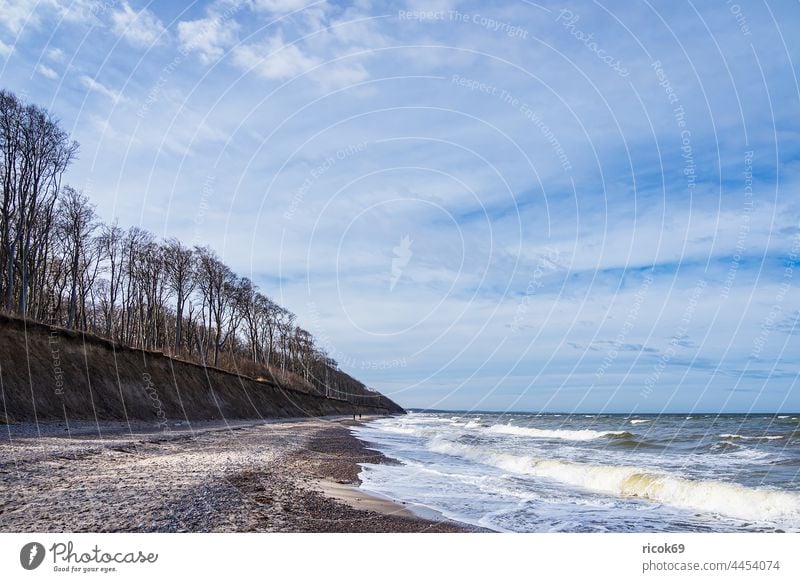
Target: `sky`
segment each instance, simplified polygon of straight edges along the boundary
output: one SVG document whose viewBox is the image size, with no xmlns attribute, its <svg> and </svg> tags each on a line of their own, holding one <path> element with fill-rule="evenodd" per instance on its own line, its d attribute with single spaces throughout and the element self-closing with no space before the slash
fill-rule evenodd
<svg viewBox="0 0 800 582">
<path fill-rule="evenodd" d="M 407 407 L 471 410 L 587 412 L 693 412 L 800 411 L 800 81 L 800 10 L 795 2 L 551 2 L 220 0 L 193 3 L 83 0 L 0 1 L 0 85 L 52 111 L 82 147 L 65 180 L 91 197 L 101 218 L 216 249 L 228 265 L 292 311 L 346 371 Z"/>
</svg>

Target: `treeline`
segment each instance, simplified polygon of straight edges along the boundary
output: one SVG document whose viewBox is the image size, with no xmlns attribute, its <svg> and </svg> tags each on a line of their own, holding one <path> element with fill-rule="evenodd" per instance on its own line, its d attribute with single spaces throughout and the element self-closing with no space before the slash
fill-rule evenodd
<svg viewBox="0 0 800 582">
<path fill-rule="evenodd" d="M 187 247 L 177 239 L 160 240 L 151 233 L 135 226 L 127 229 L 100 221 L 88 197 L 61 182 L 65 171 L 77 155 L 78 146 L 46 110 L 24 102 L 8 90 L 0 92 L 0 135 L 2 186 L 2 207 L 0 211 L 0 296 L 5 312 L 46 323 L 99 335 L 128 346 L 152 350 L 256 377 L 265 377 L 322 394 L 353 400 L 374 394 L 357 381 L 339 370 L 336 362 L 315 344 L 312 334 L 295 324 L 295 315 L 265 296 L 250 279 L 236 275 L 209 247 Z"/>
</svg>

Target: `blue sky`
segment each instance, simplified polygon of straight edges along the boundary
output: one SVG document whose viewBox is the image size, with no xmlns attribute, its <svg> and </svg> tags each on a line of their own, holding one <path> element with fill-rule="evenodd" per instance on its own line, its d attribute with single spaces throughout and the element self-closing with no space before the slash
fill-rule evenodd
<svg viewBox="0 0 800 582">
<path fill-rule="evenodd" d="M 48 0 L 36 3 L 0 0 L 0 74 L 2 85 L 52 110 L 81 144 L 80 158 L 69 171 L 67 182 L 91 195 L 102 217 L 216 248 L 230 265 L 296 313 L 346 370 L 407 406 L 468 409 L 588 411 L 800 411 L 800 264 L 800 84 L 797 73 L 800 14 L 796 3 L 502 2 L 306 2 L 295 0 L 224 0 L 189 4 Z"/>
</svg>

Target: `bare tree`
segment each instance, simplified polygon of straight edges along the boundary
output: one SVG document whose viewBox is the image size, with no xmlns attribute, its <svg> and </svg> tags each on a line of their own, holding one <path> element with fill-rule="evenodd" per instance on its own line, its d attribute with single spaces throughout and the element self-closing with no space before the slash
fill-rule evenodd
<svg viewBox="0 0 800 582">
<path fill-rule="evenodd" d="M 242 278 L 240 283 L 238 300 L 241 318 L 244 320 L 249 353 L 254 364 L 259 361 L 262 349 L 260 333 L 262 329 L 261 320 L 266 316 L 267 304 L 267 298 L 258 292 L 257 288 L 249 278 Z"/>
<path fill-rule="evenodd" d="M 183 339 L 183 316 L 186 303 L 195 286 L 194 274 L 195 270 L 195 257 L 193 252 L 190 248 L 186 247 L 178 240 L 173 238 L 165 242 L 164 253 L 165 260 L 164 264 L 168 284 L 175 297 L 175 339 L 174 348 L 176 354 L 181 352 Z"/>
<path fill-rule="evenodd" d="M 2 160 L 2 206 L 0 210 L 0 225 L 2 229 L 2 262 L 3 272 L 2 281 L 4 289 L 4 305 L 6 310 L 12 310 L 14 301 L 14 286 L 15 264 L 17 253 L 18 234 L 15 229 L 17 223 L 17 194 L 20 178 L 20 164 L 23 148 L 23 105 L 13 94 L 0 90 L 0 144 L 3 153 Z"/>
<path fill-rule="evenodd" d="M 296 316 L 287 310 L 282 309 L 277 313 L 276 328 L 278 338 L 278 342 L 280 349 L 280 368 L 282 373 L 286 373 L 291 353 L 290 349 L 291 347 L 290 343 L 294 330 L 294 323 Z"/>
<path fill-rule="evenodd" d="M 12 311 L 15 303 L 19 316 L 29 315 L 29 295 L 37 283 L 35 276 L 38 262 L 43 258 L 42 246 L 50 242 L 49 231 L 52 224 L 52 212 L 59 191 L 62 175 L 78 151 L 77 144 L 71 141 L 52 116 L 44 110 L 32 105 L 26 105 L 10 92 L 0 91 L 0 147 L 3 153 L 0 168 L 2 175 L 2 205 L 0 209 L 0 236 L 1 240 L 0 259 L 2 264 L 5 308 Z M 46 228 L 42 231 L 43 220 Z"/>
<path fill-rule="evenodd" d="M 201 293 L 203 308 L 203 319 L 207 329 L 205 336 L 204 358 L 207 362 L 210 343 L 213 337 L 214 354 L 213 363 L 217 366 L 220 352 L 227 338 L 225 331 L 228 327 L 229 308 L 233 299 L 232 284 L 235 276 L 228 266 L 224 264 L 210 248 L 198 248 L 194 250 L 197 255 L 196 274 L 198 287 Z M 207 311 L 208 317 L 204 316 Z"/>
<path fill-rule="evenodd" d="M 141 315 L 142 291 L 137 264 L 143 253 L 143 249 L 154 240 L 154 235 L 138 227 L 130 227 L 124 239 L 123 248 L 124 273 L 125 283 L 123 292 L 122 317 L 119 333 L 121 340 L 128 345 L 141 345 Z"/>
<path fill-rule="evenodd" d="M 96 226 L 94 207 L 90 203 L 87 197 L 70 187 L 65 187 L 60 200 L 57 213 L 58 219 L 58 227 L 65 257 L 68 261 L 69 295 L 67 327 L 71 328 L 75 327 L 79 296 L 79 285 L 88 267 L 84 262 L 88 252 L 87 248 L 91 243 L 91 236 Z"/>
<path fill-rule="evenodd" d="M 30 257 L 35 256 L 35 248 L 40 241 L 33 236 L 36 229 L 37 220 L 42 217 L 42 209 L 46 214 L 55 205 L 62 175 L 77 152 L 77 144 L 70 141 L 67 134 L 59 127 L 58 123 L 48 112 L 33 105 L 28 105 L 25 109 L 23 128 L 24 146 L 22 183 L 17 193 L 19 226 L 18 231 L 20 246 L 20 287 L 18 313 L 23 316 L 27 315 L 30 278 Z"/>
<path fill-rule="evenodd" d="M 115 222 L 110 225 L 101 225 L 101 232 L 98 238 L 98 247 L 100 254 L 100 260 L 105 263 L 105 272 L 109 275 L 103 290 L 100 294 L 104 321 L 105 333 L 106 337 L 112 337 L 115 315 L 115 309 L 121 291 L 123 278 L 124 240 L 125 233 Z"/>
</svg>

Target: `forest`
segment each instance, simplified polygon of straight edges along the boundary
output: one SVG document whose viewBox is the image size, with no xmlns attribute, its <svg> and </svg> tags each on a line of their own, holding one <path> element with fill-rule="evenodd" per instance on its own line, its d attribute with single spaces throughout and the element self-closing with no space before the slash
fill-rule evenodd
<svg viewBox="0 0 800 582">
<path fill-rule="evenodd" d="M 78 154 L 79 146 L 61 127 L 54 115 L 6 90 L 0 90 L 0 173 L 2 177 L 2 207 L 0 211 L 0 303 L 6 314 L 103 337 L 126 346 L 161 352 L 170 356 L 338 398 L 371 394 L 369 388 L 342 372 L 309 332 L 297 325 L 295 315 L 266 296 L 250 279 L 237 275 L 210 247 L 189 247 L 176 238 L 162 240 L 138 226 L 127 228 L 100 220 L 90 198 L 62 181 L 65 173 Z"/>
</svg>

